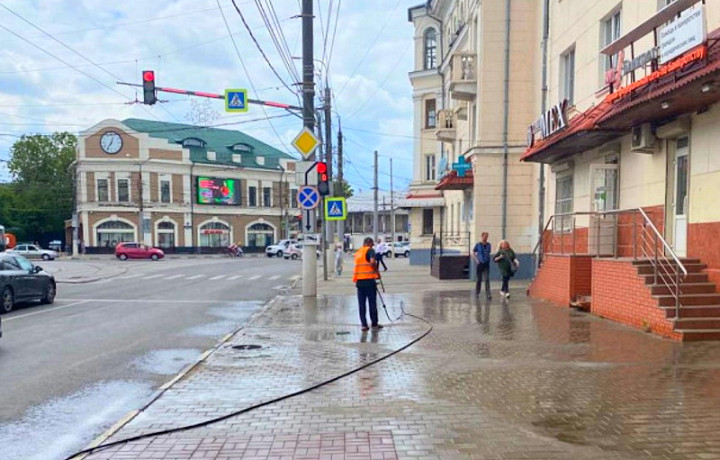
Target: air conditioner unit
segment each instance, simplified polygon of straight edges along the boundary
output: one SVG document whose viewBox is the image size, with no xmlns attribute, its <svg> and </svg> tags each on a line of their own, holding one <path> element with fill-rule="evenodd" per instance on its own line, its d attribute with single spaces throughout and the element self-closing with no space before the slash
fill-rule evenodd
<svg viewBox="0 0 720 460">
<path fill-rule="evenodd" d="M 655 151 L 656 138 L 652 130 L 652 127 L 650 123 L 644 123 L 632 128 L 631 151 L 635 152 L 654 153 Z"/>
</svg>

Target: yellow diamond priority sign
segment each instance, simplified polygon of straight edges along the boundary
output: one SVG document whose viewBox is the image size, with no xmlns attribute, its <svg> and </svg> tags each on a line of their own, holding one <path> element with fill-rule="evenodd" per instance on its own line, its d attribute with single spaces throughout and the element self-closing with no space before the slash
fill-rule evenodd
<svg viewBox="0 0 720 460">
<path fill-rule="evenodd" d="M 307 160 L 312 154 L 316 148 L 320 143 L 320 141 L 312 131 L 306 127 L 296 136 L 296 137 L 292 142 L 292 144 L 301 155 Z"/>
</svg>

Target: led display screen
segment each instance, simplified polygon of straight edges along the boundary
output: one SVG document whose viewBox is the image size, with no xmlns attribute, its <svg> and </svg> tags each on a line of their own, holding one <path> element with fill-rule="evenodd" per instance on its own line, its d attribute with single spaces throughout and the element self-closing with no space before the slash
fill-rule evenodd
<svg viewBox="0 0 720 460">
<path fill-rule="evenodd" d="M 197 204 L 222 205 L 241 205 L 241 200 L 240 180 L 232 179 L 225 179 L 205 177 L 197 177 Z"/>
</svg>

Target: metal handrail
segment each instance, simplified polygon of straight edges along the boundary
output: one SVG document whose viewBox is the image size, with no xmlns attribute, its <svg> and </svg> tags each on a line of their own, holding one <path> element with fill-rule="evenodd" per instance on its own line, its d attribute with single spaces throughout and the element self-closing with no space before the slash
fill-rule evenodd
<svg viewBox="0 0 720 460">
<path fill-rule="evenodd" d="M 675 262 L 682 271 L 684 276 L 687 276 L 688 272 L 671 247 L 667 243 L 664 237 L 663 237 L 642 208 L 636 208 L 638 210 L 645 220 L 647 224 L 649 224 L 652 230 L 662 243 L 666 251 L 669 252 Z"/>
</svg>

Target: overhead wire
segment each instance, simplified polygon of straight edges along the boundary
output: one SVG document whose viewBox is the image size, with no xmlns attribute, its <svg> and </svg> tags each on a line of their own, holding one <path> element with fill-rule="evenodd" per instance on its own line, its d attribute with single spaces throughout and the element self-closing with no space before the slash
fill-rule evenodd
<svg viewBox="0 0 720 460">
<path fill-rule="evenodd" d="M 294 81 L 300 83 L 301 78 L 292 58 L 292 53 L 290 50 L 287 40 L 273 3 L 272 0 L 266 0 L 269 16 L 278 36 L 279 40 L 283 47 L 290 70 L 294 76 Z"/>
<path fill-rule="evenodd" d="M 255 4 L 259 12 L 265 26 L 269 33 L 275 47 L 288 73 L 294 84 L 299 84 L 300 80 L 300 76 L 295 66 L 283 31 L 271 1 L 267 1 L 268 5 L 267 11 L 260 0 L 255 0 Z"/>
</svg>

